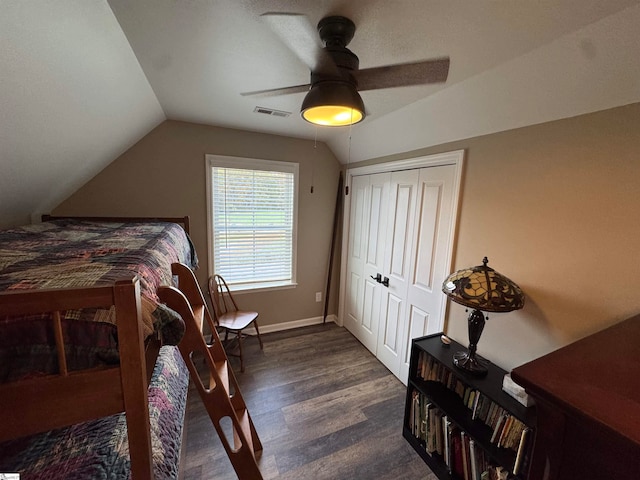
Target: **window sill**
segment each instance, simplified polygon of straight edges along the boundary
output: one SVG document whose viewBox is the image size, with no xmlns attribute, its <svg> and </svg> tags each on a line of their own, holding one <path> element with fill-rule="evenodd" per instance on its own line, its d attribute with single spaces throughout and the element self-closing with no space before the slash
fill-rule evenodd
<svg viewBox="0 0 640 480">
<path fill-rule="evenodd" d="M 289 289 L 297 288 L 297 283 L 285 282 L 287 283 L 275 282 L 272 284 L 254 284 L 232 285 L 229 286 L 233 294 L 255 293 L 260 292 Z"/>
</svg>

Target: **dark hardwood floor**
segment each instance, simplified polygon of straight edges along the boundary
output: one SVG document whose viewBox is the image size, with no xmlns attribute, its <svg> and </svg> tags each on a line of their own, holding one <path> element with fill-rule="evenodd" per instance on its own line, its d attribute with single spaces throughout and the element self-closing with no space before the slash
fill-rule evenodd
<svg viewBox="0 0 640 480">
<path fill-rule="evenodd" d="M 260 351 L 257 340 L 250 338 L 246 340 L 245 373 L 239 373 L 239 360 L 230 357 L 244 397 L 263 445 L 260 466 L 264 479 L 315 480 L 372 479 L 422 479 L 433 480 L 437 479 L 401 436 L 402 422 L 406 388 L 344 328 L 329 323 L 321 325 L 263 335 L 264 351 Z M 187 411 L 186 432 L 186 453 L 182 467 L 184 480 L 237 479 L 234 470 L 196 392 L 192 387 Z"/>
</svg>

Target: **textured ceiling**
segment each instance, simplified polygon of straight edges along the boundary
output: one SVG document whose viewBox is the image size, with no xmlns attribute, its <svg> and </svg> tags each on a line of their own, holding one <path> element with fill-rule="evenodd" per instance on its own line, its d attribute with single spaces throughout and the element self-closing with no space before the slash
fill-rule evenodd
<svg viewBox="0 0 640 480">
<path fill-rule="evenodd" d="M 309 69 L 280 38 L 261 15 L 268 12 L 283 12 L 305 14 L 313 30 L 322 17 L 338 14 L 351 18 L 356 25 L 356 34 L 348 47 L 359 56 L 361 69 L 446 56 L 451 58 L 450 76 L 445 84 L 396 88 L 362 93 L 369 117 L 364 122 L 370 122 L 398 109 L 492 69 L 637 2 L 633 0 L 562 0 L 526 2 L 518 1 L 436 1 L 414 0 L 273 1 L 225 0 L 211 1 L 139 0 L 108 0 L 166 114 L 169 118 L 312 138 L 316 128 L 302 121 L 298 113 L 305 93 L 264 98 L 242 97 L 243 92 L 309 83 Z M 289 118 L 276 118 L 254 113 L 256 105 L 293 113 Z M 326 128 L 317 131 L 319 138 L 327 139 L 339 133 Z M 320 42 L 316 38 L 301 38 L 300 43 Z"/>
<path fill-rule="evenodd" d="M 505 0 L 452 1 L 414 0 L 271 1 L 229 0 L 66 0 L 37 2 L 5 0 L 0 21 L 0 226 L 26 222 L 30 216 L 49 210 L 166 118 L 298 137 L 323 139 L 343 163 L 398 153 L 463 138 L 571 116 L 640 101 L 640 35 L 640 0 L 539 0 L 532 2 Z M 359 56 L 362 68 L 448 56 L 452 59 L 447 83 L 362 92 L 369 117 L 352 128 L 316 128 L 303 121 L 298 114 L 304 94 L 256 98 L 240 96 L 242 92 L 308 83 L 309 70 L 260 15 L 267 12 L 305 13 L 311 26 L 327 15 L 345 15 L 356 23 L 355 37 L 348 47 Z M 282 118 L 253 113 L 256 106 L 292 112 L 292 116 Z"/>
</svg>

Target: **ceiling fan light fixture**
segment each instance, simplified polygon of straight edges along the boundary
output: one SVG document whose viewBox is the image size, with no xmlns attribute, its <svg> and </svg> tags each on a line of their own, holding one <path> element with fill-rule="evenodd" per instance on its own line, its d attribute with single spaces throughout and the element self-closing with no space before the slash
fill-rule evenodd
<svg viewBox="0 0 640 480">
<path fill-rule="evenodd" d="M 304 119 L 312 124 L 324 126 L 346 126 L 358 123 L 364 119 L 365 115 L 364 103 L 354 84 L 347 81 L 338 81 L 330 80 L 315 83 L 308 92 L 302 104 L 301 114 Z"/>
</svg>

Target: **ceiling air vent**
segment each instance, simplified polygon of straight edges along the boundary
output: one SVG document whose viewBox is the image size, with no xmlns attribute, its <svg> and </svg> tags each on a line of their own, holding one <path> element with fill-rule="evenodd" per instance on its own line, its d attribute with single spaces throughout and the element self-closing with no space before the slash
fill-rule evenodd
<svg viewBox="0 0 640 480">
<path fill-rule="evenodd" d="M 291 112 L 281 111 L 265 107 L 261 107 L 257 106 L 256 108 L 255 106 L 254 112 L 257 113 L 269 115 L 279 117 L 287 117 L 291 115 Z"/>
</svg>

